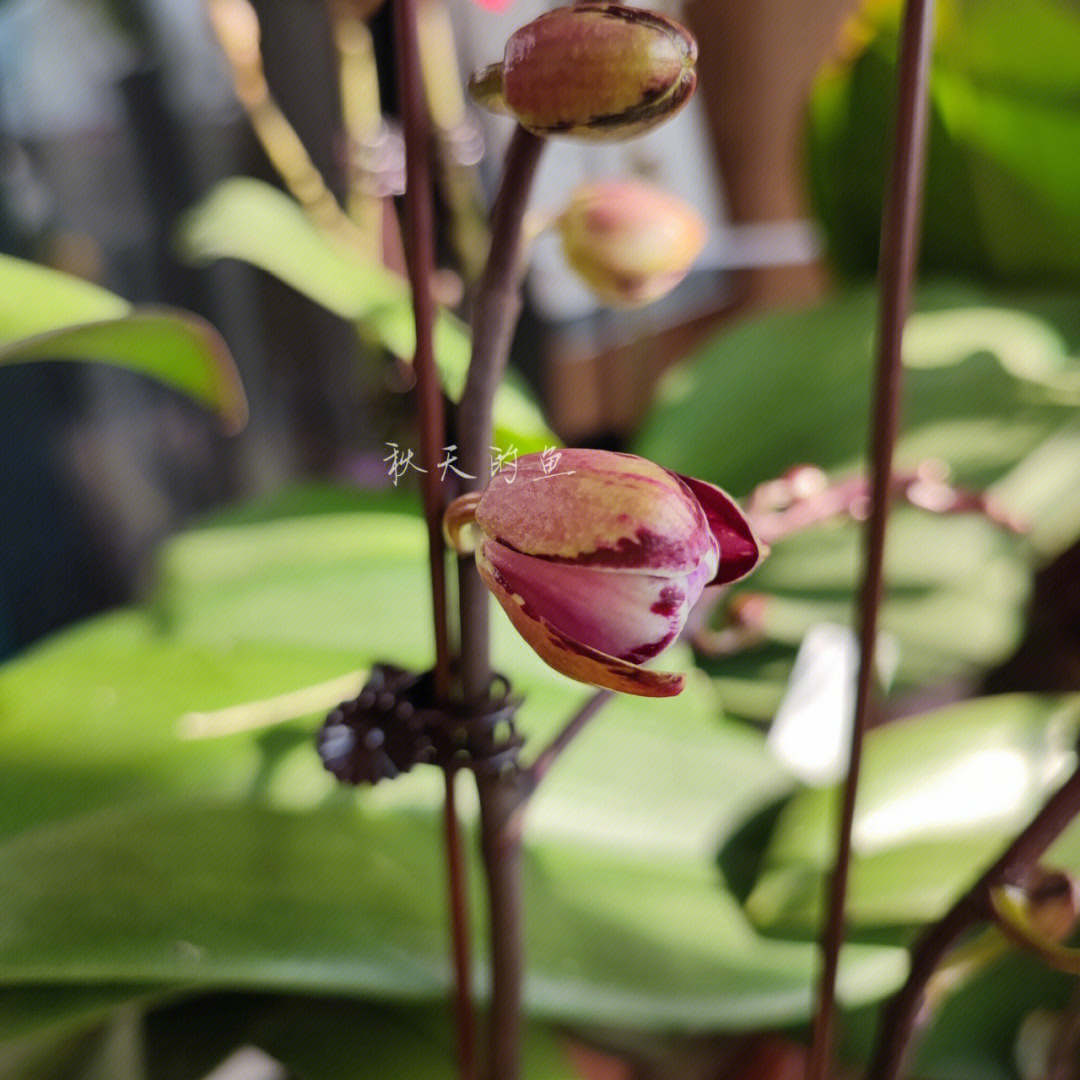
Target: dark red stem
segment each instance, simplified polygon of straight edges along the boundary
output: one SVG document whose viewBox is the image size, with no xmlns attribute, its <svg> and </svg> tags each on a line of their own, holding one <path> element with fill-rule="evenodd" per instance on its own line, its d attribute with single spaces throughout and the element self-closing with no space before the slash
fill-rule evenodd
<svg viewBox="0 0 1080 1080">
<path fill-rule="evenodd" d="M 456 1034 L 460 1077 L 464 1080 L 476 1080 L 476 1035 L 472 1004 L 472 954 L 464 855 L 460 825 L 456 809 L 455 788 L 456 772 L 450 768 L 444 772 L 445 784 L 444 824 L 452 934 L 452 945 L 455 986 Z"/>
<path fill-rule="evenodd" d="M 445 441 L 445 419 L 442 393 L 435 362 L 433 338 L 435 305 L 431 290 L 434 267 L 435 235 L 430 157 L 430 120 L 424 99 L 415 0 L 394 0 L 394 28 L 401 116 L 406 150 L 405 233 L 406 258 L 413 297 L 416 343 L 414 362 L 420 429 L 421 483 L 428 536 L 435 646 L 435 694 L 440 701 L 450 700 L 450 659 L 442 518 L 445 507 L 438 466 Z M 453 776 L 447 772 L 444 817 L 447 846 L 449 907 L 455 982 L 455 1009 L 460 1080 L 475 1080 L 476 1073 L 469 934 L 463 855 L 453 793 Z"/>
<path fill-rule="evenodd" d="M 851 852 L 851 836 L 864 739 L 871 703 L 878 614 L 882 593 L 884 551 L 890 500 L 893 452 L 897 435 L 902 385 L 901 342 L 916 270 L 924 172 L 929 71 L 933 30 L 933 0 L 908 0 L 905 7 L 899 54 L 899 80 L 892 173 L 883 216 L 879 277 L 879 321 L 874 409 L 871 435 L 872 463 L 871 511 L 866 538 L 866 560 L 860 600 L 860 633 L 861 655 L 849 764 L 838 831 L 838 842 L 822 944 L 823 961 L 808 1069 L 809 1080 L 827 1080 L 831 1073 L 837 966 L 844 933 L 846 891 Z"/>
<path fill-rule="evenodd" d="M 989 891 L 1001 885 L 1022 883 L 1027 872 L 1080 812 L 1080 772 L 1078 768 L 1001 856 L 955 904 L 945 916 L 926 930 L 913 948 L 910 972 L 907 981 L 887 1006 L 880 1021 L 878 1039 L 867 1080 L 896 1080 L 900 1073 L 906 1049 L 917 1024 L 927 984 L 945 956 L 969 929 L 990 917 Z"/>
</svg>

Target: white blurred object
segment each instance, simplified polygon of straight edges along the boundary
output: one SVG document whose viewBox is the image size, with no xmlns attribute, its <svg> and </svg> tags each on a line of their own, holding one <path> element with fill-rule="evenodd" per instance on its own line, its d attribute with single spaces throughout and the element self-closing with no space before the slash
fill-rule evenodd
<svg viewBox="0 0 1080 1080">
<path fill-rule="evenodd" d="M 808 630 L 799 648 L 787 690 L 770 728 L 767 743 L 774 755 L 799 779 L 810 786 L 822 786 L 839 781 L 846 774 L 854 716 L 859 658 L 859 642 L 850 627 L 823 622 Z M 892 681 L 899 661 L 899 645 L 893 636 L 879 633 L 875 668 L 882 685 L 888 687 Z"/>
</svg>

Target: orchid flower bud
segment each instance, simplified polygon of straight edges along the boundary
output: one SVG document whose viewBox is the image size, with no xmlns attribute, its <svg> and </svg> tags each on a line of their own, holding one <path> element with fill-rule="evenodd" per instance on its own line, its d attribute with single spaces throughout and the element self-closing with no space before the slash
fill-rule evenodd
<svg viewBox="0 0 1080 1080">
<path fill-rule="evenodd" d="M 706 224 L 692 207 L 669 193 L 643 182 L 620 180 L 589 183 L 577 189 L 558 222 L 565 259 L 600 299 L 618 308 L 647 304 L 667 294 L 684 278 L 706 242 Z"/>
<path fill-rule="evenodd" d="M 726 493 L 706 482 L 677 475 L 634 455 L 579 449 L 520 456 L 514 472 L 498 472 L 481 495 L 464 495 L 447 510 L 446 525 L 449 542 L 460 551 L 475 550 L 479 573 L 524 639 L 546 663 L 571 679 L 642 696 L 672 696 L 683 690 L 684 676 L 641 667 L 677 639 L 691 608 L 706 586 L 730 583 L 750 573 L 763 553 L 742 511 Z"/>
<path fill-rule="evenodd" d="M 468 83 L 471 96 L 484 107 L 514 116 L 522 126 L 537 135 L 563 135 L 592 140 L 618 140 L 637 135 L 671 117 L 688 101 L 696 86 L 697 45 L 689 30 L 673 20 L 649 11 L 608 3 L 587 2 L 550 11 L 515 32 L 508 41 L 502 63 L 491 65 L 474 74 Z"/>
</svg>

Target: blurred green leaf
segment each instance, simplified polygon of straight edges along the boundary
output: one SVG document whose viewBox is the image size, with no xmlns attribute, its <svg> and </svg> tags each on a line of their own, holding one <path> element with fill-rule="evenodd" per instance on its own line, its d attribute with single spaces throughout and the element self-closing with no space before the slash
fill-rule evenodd
<svg viewBox="0 0 1080 1080">
<path fill-rule="evenodd" d="M 415 354 L 415 330 L 408 281 L 378 262 L 367 258 L 344 242 L 318 229 L 291 198 L 270 185 L 250 178 L 234 178 L 221 182 L 204 201 L 187 213 L 180 226 L 180 246 L 183 256 L 193 263 L 206 264 L 221 258 L 235 258 L 263 269 L 340 317 L 354 322 L 385 349 L 408 362 Z M 502 448 L 514 444 L 521 453 L 535 452 L 557 443 L 536 406 L 515 379 L 501 385 L 495 403 L 496 440 Z M 468 328 L 452 314 L 440 312 L 435 329 L 435 354 L 446 393 L 456 402 L 464 385 L 472 348 Z"/>
<path fill-rule="evenodd" d="M 1080 12 L 1070 0 L 946 0 L 940 4 L 930 89 L 929 147 L 922 264 L 933 271 L 973 273 L 997 279 L 1076 281 L 1080 266 L 1080 188 L 1075 151 L 1080 122 L 1075 102 L 1080 83 L 1075 57 L 1080 41 Z M 837 261 L 851 275 L 871 275 L 877 260 L 880 211 L 893 127 L 899 3 L 865 1 L 842 41 L 839 58 L 821 69 L 811 99 L 808 143 L 814 194 Z"/>
<path fill-rule="evenodd" d="M 1009 655 L 1021 639 L 1031 580 L 1021 542 L 974 514 L 941 518 L 911 507 L 900 507 L 891 515 L 885 572 L 888 590 L 880 625 L 898 645 L 896 687 L 903 689 L 934 684 L 947 678 L 971 678 Z M 760 623 L 767 638 L 795 649 L 810 628 L 821 622 L 848 623 L 852 617 L 855 591 L 862 567 L 863 529 L 861 523 L 837 520 L 777 542 L 769 558 L 743 588 L 769 595 Z"/>
<path fill-rule="evenodd" d="M 0 941 L 0 981 L 157 980 L 167 984 L 332 991 L 431 1000 L 446 993 L 448 954 L 442 896 L 438 773 L 423 769 L 361 795 L 361 814 L 340 798 L 309 743 L 310 721 L 185 741 L 178 718 L 294 687 L 305 673 L 338 674 L 340 660 L 426 658 L 426 620 L 404 625 L 369 613 L 426 608 L 422 523 L 415 516 L 359 514 L 206 529 L 178 540 L 163 554 L 164 581 L 151 618 L 132 613 L 98 621 L 40 648 L 0 671 L 0 751 L 26 790 L 62 791 L 24 808 L 5 801 L 12 831 L 0 847 L 0 876 L 18 884 L 6 897 Z M 612 703 L 562 757 L 530 810 L 525 840 L 530 1009 L 538 1015 L 570 1021 L 696 1030 L 804 1019 L 809 1009 L 816 952 L 811 945 L 758 939 L 723 886 L 713 859 L 720 842 L 744 819 L 791 788 L 755 732 L 719 719 L 711 684 L 700 675 L 670 704 L 623 698 Z M 497 663 L 527 695 L 520 722 L 535 746 L 586 698 L 586 689 L 550 674 L 496 614 Z M 869 1000 L 886 992 L 903 976 L 904 955 L 874 947 L 849 953 L 844 984 L 847 1001 Z M 471 821 L 475 802 L 462 784 L 462 812 Z M 85 776 L 71 788 L 55 778 Z M 397 588 L 380 594 L 388 575 Z"/>
<path fill-rule="evenodd" d="M 976 516 L 944 517 L 900 507 L 893 516 L 888 544 L 884 624 L 900 645 L 899 688 L 973 676 L 1006 659 L 1022 633 L 1032 562 L 1055 556 L 1080 537 L 1080 472 L 1074 403 L 1064 388 L 1076 373 L 1077 306 L 1057 297 L 1028 298 L 1022 306 L 994 305 L 983 291 L 938 283 L 922 289 L 904 353 L 908 361 L 897 469 L 914 469 L 929 458 L 947 463 L 957 484 L 990 489 L 996 503 L 1033 527 L 1029 544 Z M 670 374 L 634 450 L 678 472 L 699 475 L 741 495 L 799 463 L 813 463 L 840 477 L 860 468 L 865 451 L 875 300 L 872 291 L 856 291 L 809 311 L 766 315 L 727 331 Z M 765 719 L 775 710 L 799 641 L 819 621 L 850 622 L 862 560 L 860 529 L 851 523 L 830 522 L 776 543 L 770 557 L 740 589 L 769 596 L 763 626 L 768 641 L 788 647 L 787 655 L 773 649 L 712 665 L 730 710 Z"/>
<path fill-rule="evenodd" d="M 0 364 L 48 360 L 84 360 L 112 364 L 158 380 L 220 414 L 229 429 L 238 430 L 246 421 L 247 405 L 233 361 L 222 339 L 207 322 L 187 312 L 136 308 L 106 290 L 45 267 L 0 255 Z"/>
<path fill-rule="evenodd" d="M 719 336 L 670 373 L 633 449 L 667 467 L 716 482 L 739 496 L 799 463 L 812 463 L 837 474 L 857 469 L 865 454 L 876 303 L 874 291 L 863 288 L 806 311 L 771 314 L 748 321 Z M 969 311 L 992 303 L 985 292 L 962 286 L 938 284 L 925 286 L 918 294 L 918 308 L 935 316 L 924 323 L 918 350 L 924 365 L 906 371 L 902 432 L 897 448 L 897 468 L 913 468 L 929 457 L 946 461 L 958 483 L 982 488 L 996 481 L 1073 416 L 1074 406 L 1059 402 L 1006 372 L 1006 364 L 1016 364 L 1013 338 L 1000 347 L 972 329 Z M 1075 349 L 1079 327 L 1056 306 L 1034 308 L 1047 333 L 1064 335 L 1068 349 Z M 938 359 L 932 367 L 924 359 L 936 352 Z M 1007 301 L 993 308 L 1012 312 Z"/>
<path fill-rule="evenodd" d="M 11 981 L 151 979 L 197 985 L 336 991 L 419 1000 L 442 999 L 449 986 L 443 898 L 431 882 L 442 866 L 438 820 L 398 814 L 362 815 L 344 809 L 288 813 L 258 807 L 186 800 L 183 804 L 130 804 L 14 836 L 0 846 L 0 870 L 13 885 L 6 890 L 0 973 Z M 617 853 L 553 847 L 529 850 L 525 868 L 529 1006 L 536 1014 L 562 1020 L 692 1030 L 789 1022 L 809 1012 L 816 959 L 814 946 L 761 939 L 751 931 L 706 864 L 673 859 L 664 867 Z M 851 948 L 844 963 L 844 995 L 849 1004 L 872 999 L 895 987 L 905 971 L 903 954 L 894 949 Z"/>
<path fill-rule="evenodd" d="M 241 797 L 272 775 L 283 748 L 260 731 L 240 731 L 212 742 L 184 737 L 184 714 L 208 712 L 334 679 L 360 667 L 352 653 L 273 644 L 243 645 L 222 649 L 163 637 L 147 617 L 134 611 L 104 617 L 46 641 L 0 669 L 0 824 L 0 836 L 131 799 L 182 791 L 225 792 Z"/>
<path fill-rule="evenodd" d="M 1072 768 L 1080 722 L 1080 698 L 1006 695 L 981 699 L 891 724 L 868 734 L 853 840 L 854 854 L 848 916 L 854 926 L 915 925 L 937 918 L 1033 815 Z M 781 814 L 766 852 L 765 869 L 746 905 L 757 926 L 809 933 L 819 917 L 824 876 L 832 860 L 832 830 L 838 805 L 838 790 L 830 788 L 804 791 L 789 802 Z M 1058 857 L 1067 856 L 1065 866 L 1080 871 L 1080 846 L 1074 847 L 1074 828 L 1058 843 Z"/>
</svg>

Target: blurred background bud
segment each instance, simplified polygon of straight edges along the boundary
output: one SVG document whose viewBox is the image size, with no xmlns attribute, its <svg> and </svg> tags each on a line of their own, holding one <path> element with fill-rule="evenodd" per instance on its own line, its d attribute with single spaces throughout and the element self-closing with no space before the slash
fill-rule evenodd
<svg viewBox="0 0 1080 1080">
<path fill-rule="evenodd" d="M 565 258 L 598 297 L 612 306 L 637 306 L 651 302 L 670 292 L 687 274 L 704 245 L 708 234 L 704 221 L 692 207 L 680 199 L 649 184 L 622 179 L 588 184 L 578 188 L 558 222 Z"/>
</svg>

